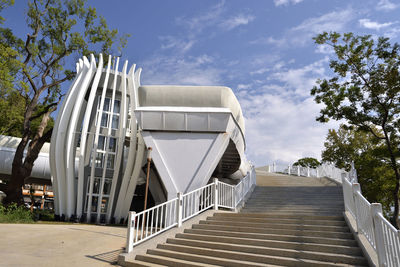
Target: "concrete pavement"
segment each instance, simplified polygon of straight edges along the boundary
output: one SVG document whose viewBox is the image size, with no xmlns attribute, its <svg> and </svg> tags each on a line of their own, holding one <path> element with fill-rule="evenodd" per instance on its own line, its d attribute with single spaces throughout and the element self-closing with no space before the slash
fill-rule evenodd
<svg viewBox="0 0 400 267">
<path fill-rule="evenodd" d="M 74 224 L 0 224 L 0 266 L 109 266 L 116 263 L 118 255 L 122 252 L 125 246 L 126 236 L 126 228 L 122 227 L 98 226 L 94 225 Z"/>
</svg>

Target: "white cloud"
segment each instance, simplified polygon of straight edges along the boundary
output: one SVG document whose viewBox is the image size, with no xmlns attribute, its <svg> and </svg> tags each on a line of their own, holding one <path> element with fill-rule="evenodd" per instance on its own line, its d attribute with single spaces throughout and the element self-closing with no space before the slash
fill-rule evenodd
<svg viewBox="0 0 400 267">
<path fill-rule="evenodd" d="M 163 40 L 165 43 L 161 45 L 161 49 L 173 49 L 180 53 L 184 53 L 190 50 L 195 43 L 197 41 L 193 40 L 185 40 L 172 36 L 163 36 L 159 37 L 162 42 Z"/>
<path fill-rule="evenodd" d="M 251 84 L 238 84 L 237 87 L 238 90 L 249 89 L 251 86 Z"/>
<path fill-rule="evenodd" d="M 146 71 L 143 75 L 144 84 L 170 84 L 193 85 L 216 85 L 221 83 L 221 78 L 222 70 L 213 67 L 214 58 L 207 55 L 203 55 L 195 57 L 184 57 L 182 56 L 178 57 L 166 56 L 158 54 L 149 59 L 142 64 Z"/>
<path fill-rule="evenodd" d="M 278 6 L 285 5 L 285 6 L 291 3 L 294 4 L 296 4 L 301 2 L 304 0 L 274 0 L 275 7 L 276 6 Z"/>
<path fill-rule="evenodd" d="M 396 9 L 398 6 L 398 5 L 393 3 L 388 0 L 380 0 L 378 3 L 376 8 L 379 10 L 388 11 Z"/>
<path fill-rule="evenodd" d="M 267 93 L 260 95 L 248 94 L 238 97 L 245 114 L 246 122 L 246 134 L 248 158 L 254 161 L 257 166 L 271 164 L 272 162 L 285 163 L 292 163 L 300 158 L 308 156 L 319 158 L 328 129 L 333 128 L 337 128 L 338 123 L 334 122 L 323 124 L 315 121 L 315 118 L 319 113 L 321 106 L 314 103 L 313 99 L 309 97 L 301 101 L 294 101 L 293 98 L 284 94 L 275 94 Z M 281 88 L 281 92 L 285 92 L 285 88 Z"/>
<path fill-rule="evenodd" d="M 320 45 L 319 44 L 316 48 L 315 52 L 317 53 L 324 54 L 332 54 L 334 53 L 334 49 L 331 46 L 324 44 Z"/>
<path fill-rule="evenodd" d="M 293 36 L 292 42 L 303 45 L 307 42 L 311 42 L 312 37 L 327 30 L 328 32 L 333 31 L 340 32 L 344 30 L 346 26 L 355 16 L 354 11 L 350 8 L 339 11 L 330 12 L 318 17 L 310 18 L 305 20 L 299 25 L 293 28 L 289 31 L 289 35 L 287 39 Z"/>
<path fill-rule="evenodd" d="M 271 44 L 279 48 L 296 46 L 304 46 L 313 42 L 312 38 L 321 33 L 325 31 L 330 32 L 330 31 L 343 32 L 347 26 L 357 15 L 353 9 L 349 7 L 349 8 L 337 11 L 333 11 L 322 15 L 321 16 L 309 18 L 300 23 L 298 26 L 293 27 L 285 32 L 281 38 L 275 38 L 271 36 L 257 39 L 250 42 L 250 44 Z"/>
<path fill-rule="evenodd" d="M 205 12 L 203 12 L 197 15 L 198 16 L 193 16 L 189 18 L 187 17 L 180 17 L 176 19 L 176 22 L 181 25 L 185 26 L 192 32 L 198 33 L 202 31 L 203 29 L 212 25 L 214 25 L 219 21 L 220 17 L 224 10 L 225 1 L 220 1 L 219 3 L 213 6 Z"/>
<path fill-rule="evenodd" d="M 241 25 L 246 25 L 255 19 L 255 17 L 251 15 L 248 15 L 240 14 L 223 21 L 220 25 L 221 28 L 229 31 Z"/>
<path fill-rule="evenodd" d="M 270 36 L 268 37 L 264 37 L 256 39 L 257 40 L 250 41 L 250 44 L 257 44 L 266 45 L 270 44 L 274 45 L 278 47 L 286 45 L 287 41 L 287 40 L 283 38 L 281 39 L 276 39 Z"/>
<path fill-rule="evenodd" d="M 298 68 L 285 69 L 271 74 L 270 79 L 274 79 L 279 81 L 283 83 L 287 89 L 291 90 L 301 97 L 306 97 L 310 95 L 310 91 L 315 84 L 315 81 L 319 78 L 323 78 L 325 75 L 325 70 L 324 65 L 330 60 L 327 57 L 308 65 Z"/>
<path fill-rule="evenodd" d="M 380 29 L 388 27 L 396 23 L 396 22 L 379 23 L 374 21 L 372 21 L 369 19 L 360 19 L 359 22 L 360 26 L 369 29 L 371 29 L 379 31 Z"/>
</svg>

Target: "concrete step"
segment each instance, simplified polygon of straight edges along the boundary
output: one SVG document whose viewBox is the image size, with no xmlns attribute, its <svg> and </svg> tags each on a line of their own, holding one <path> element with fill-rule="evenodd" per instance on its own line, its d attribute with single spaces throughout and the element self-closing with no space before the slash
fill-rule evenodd
<svg viewBox="0 0 400 267">
<path fill-rule="evenodd" d="M 294 201 L 296 202 L 282 200 L 282 201 L 274 203 L 270 202 L 256 201 L 250 201 L 246 202 L 247 207 L 248 205 L 255 206 L 293 206 L 297 207 L 299 206 L 303 206 L 311 208 L 311 207 L 316 208 L 322 208 L 326 207 L 333 208 L 342 208 L 345 204 L 341 202 L 331 203 L 333 202 L 324 202 L 314 203 L 299 201 Z"/>
<path fill-rule="evenodd" d="M 314 225 L 292 224 L 268 223 L 246 222 L 229 221 L 229 222 L 223 220 L 219 220 L 215 219 L 216 220 L 202 220 L 198 223 L 202 224 L 223 225 L 237 226 L 241 226 L 255 228 L 269 228 L 287 230 L 285 229 L 292 230 L 298 230 L 317 231 L 338 232 L 342 232 L 347 233 L 351 230 L 346 226 L 336 226 Z"/>
<path fill-rule="evenodd" d="M 207 220 L 233 221 L 240 222 L 246 222 L 267 223 L 289 224 L 294 224 L 315 225 L 319 225 L 340 226 L 347 226 L 347 225 L 345 221 L 325 220 L 316 220 L 294 219 L 289 219 L 267 218 L 255 218 L 237 217 L 225 216 L 227 217 L 221 216 L 214 216 L 212 217 L 207 217 Z"/>
<path fill-rule="evenodd" d="M 279 248 L 288 249 L 309 251 L 330 253 L 337 254 L 341 254 L 355 256 L 362 256 L 362 252 L 360 248 L 356 247 L 342 246 L 335 245 L 317 244 L 301 242 L 293 242 L 270 240 L 265 240 L 245 238 L 233 237 L 228 237 L 205 235 L 194 234 L 184 233 L 176 234 L 176 238 L 182 239 L 202 241 L 211 242 L 217 242 L 221 243 L 230 244 L 252 246 L 274 248 Z"/>
<path fill-rule="evenodd" d="M 269 255 L 254 254 L 255 251 L 241 252 L 240 249 L 246 250 L 244 246 L 237 246 L 237 251 L 231 251 L 236 247 L 232 246 L 224 245 L 225 247 L 212 244 L 218 247 L 218 249 L 214 248 L 194 247 L 182 245 L 168 244 L 159 244 L 156 248 L 177 252 L 181 252 L 191 254 L 208 256 L 231 259 L 232 260 L 238 260 L 261 263 L 280 265 L 288 265 L 285 263 L 295 260 L 297 264 L 291 266 L 335 266 L 327 260 L 338 260 L 333 262 L 342 264 L 363 265 L 368 264 L 364 258 L 356 257 L 351 257 L 332 255 L 322 252 L 319 256 L 314 253 L 312 254 L 302 251 L 276 250 L 261 248 L 257 252 L 265 251 L 276 255 L 267 254 Z M 299 262 L 306 263 L 307 261 L 307 265 L 299 264 Z M 229 247 L 229 250 L 220 249 Z M 320 261 L 314 259 L 322 259 Z"/>
<path fill-rule="evenodd" d="M 291 209 L 293 210 L 284 209 L 280 210 L 279 208 L 274 209 L 270 208 L 267 208 L 263 209 L 257 208 L 246 207 L 241 210 L 241 212 L 252 213 L 264 213 L 268 212 L 269 213 L 273 213 L 281 215 L 289 214 L 293 214 L 314 215 L 334 215 L 338 216 L 342 214 L 344 212 L 335 210 L 333 211 L 328 210 L 322 211 L 313 211 L 307 210 Z"/>
<path fill-rule="evenodd" d="M 197 225 L 192 225 L 193 229 L 201 229 L 218 230 L 227 231 L 244 232 L 251 233 L 274 234 L 288 235 L 297 236 L 301 236 L 324 237 L 329 238 L 348 239 L 354 239 L 351 233 L 336 232 L 318 231 L 297 230 L 283 229 L 263 228 L 259 228 L 240 226 L 214 225 L 216 224 L 199 224 Z"/>
<path fill-rule="evenodd" d="M 192 234 L 205 235 L 211 235 L 217 237 L 232 237 L 252 239 L 263 240 L 271 240 L 293 242 L 321 244 L 338 246 L 342 246 L 353 247 L 357 246 L 357 242 L 352 239 L 338 239 L 332 238 L 314 237 L 298 236 L 278 234 L 268 234 L 252 233 L 229 231 L 216 230 L 202 229 L 185 229 L 184 233 Z"/>
<path fill-rule="evenodd" d="M 180 267 L 184 266 L 191 267 L 214 267 L 219 265 L 214 265 L 206 264 L 199 262 L 193 262 L 175 258 L 167 257 L 159 255 L 156 255 L 146 254 L 144 255 L 137 255 L 135 260 L 142 262 L 145 262 L 149 264 L 158 264 L 154 266 L 162 266 Z M 142 265 L 145 266 L 152 266 L 154 265 Z M 138 266 L 143 266 L 141 265 L 136 265 Z"/>
<path fill-rule="evenodd" d="M 148 262 L 146 259 L 142 261 L 143 260 L 139 260 L 135 259 L 125 263 L 124 266 L 129 267 L 164 267 L 168 265 L 163 265 L 154 263 L 151 261 L 149 260 Z M 154 261 L 157 262 L 157 260 Z"/>
<path fill-rule="evenodd" d="M 270 264 L 267 265 L 262 263 L 246 262 L 241 260 L 232 260 L 228 258 L 222 258 L 210 256 L 202 255 L 197 255 L 193 254 L 167 250 L 156 248 L 158 249 L 149 249 L 147 253 L 153 257 L 160 257 L 171 265 L 167 266 L 175 266 L 171 264 L 175 261 L 185 261 L 194 264 L 196 263 L 209 264 L 209 266 L 219 266 L 240 267 L 247 266 L 262 267 L 260 266 L 267 267 L 275 267 L 279 266 Z M 176 266 L 184 267 L 189 265 L 178 265 Z"/>
<path fill-rule="evenodd" d="M 249 218 L 265 218 L 286 219 L 293 219 L 314 220 L 325 220 L 344 221 L 344 219 L 343 215 L 332 215 L 334 216 L 326 215 L 318 215 L 296 214 L 284 214 L 282 215 L 274 213 L 267 212 L 261 213 L 248 213 L 242 212 L 238 213 L 228 212 L 221 213 L 223 212 L 219 213 L 216 213 L 212 216 L 217 217 L 232 217 L 236 218 L 240 217 Z"/>
<path fill-rule="evenodd" d="M 176 245 L 181 249 L 181 247 L 200 248 L 228 251 L 232 252 L 235 251 L 243 253 L 262 255 L 308 259 L 318 261 L 335 262 L 356 265 L 366 265 L 366 260 L 358 255 L 346 255 L 338 253 L 334 253 L 310 251 L 300 249 L 278 248 L 274 248 L 240 244 L 242 245 L 234 244 L 229 244 L 218 242 L 191 240 L 176 238 L 172 238 L 167 240 L 166 246 L 170 244 L 174 244 L 173 248 L 176 249 Z M 184 252 L 191 251 L 193 250 L 187 249 L 187 251 L 181 251 Z M 169 246 L 170 250 L 171 246 Z"/>
<path fill-rule="evenodd" d="M 307 203 L 313 205 L 317 205 L 321 203 L 328 204 L 343 204 L 343 200 L 339 199 L 332 199 L 328 200 L 324 199 L 317 199 L 319 198 L 314 199 L 294 198 L 266 199 L 260 198 L 256 198 L 258 199 L 249 199 L 246 203 L 274 204 L 291 203 Z"/>
<path fill-rule="evenodd" d="M 252 201 L 255 200 L 259 200 L 272 201 L 276 202 L 279 200 L 291 200 L 312 201 L 316 201 L 320 200 L 325 202 L 336 201 L 343 201 L 343 197 L 342 195 L 338 195 L 326 196 L 325 194 L 317 195 L 313 194 L 313 196 L 288 194 L 288 196 L 280 195 L 273 195 L 269 194 L 264 196 L 263 195 L 257 196 L 253 195 L 248 199 Z"/>
<path fill-rule="evenodd" d="M 260 206 L 247 205 L 242 209 L 245 210 L 276 210 L 287 211 L 288 213 L 292 213 L 297 211 L 298 213 L 303 212 L 308 212 L 329 213 L 343 213 L 345 207 L 341 208 L 328 207 L 322 208 L 318 208 L 316 207 L 312 208 L 305 206 L 297 206 L 297 207 L 293 205 L 289 206 Z"/>
</svg>

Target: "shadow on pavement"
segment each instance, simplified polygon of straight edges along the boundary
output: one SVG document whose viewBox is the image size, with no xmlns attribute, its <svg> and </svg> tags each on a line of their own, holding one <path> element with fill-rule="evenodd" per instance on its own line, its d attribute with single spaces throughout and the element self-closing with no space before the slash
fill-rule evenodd
<svg viewBox="0 0 400 267">
<path fill-rule="evenodd" d="M 124 251 L 124 247 L 120 249 L 102 253 L 95 255 L 85 255 L 86 257 L 104 262 L 108 263 L 112 265 L 117 265 L 117 263 L 118 255 L 122 253 Z"/>
</svg>

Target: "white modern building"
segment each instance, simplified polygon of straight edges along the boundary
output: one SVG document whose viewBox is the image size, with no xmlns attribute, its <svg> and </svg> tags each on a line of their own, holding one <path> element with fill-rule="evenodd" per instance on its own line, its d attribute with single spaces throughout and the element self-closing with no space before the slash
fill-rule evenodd
<svg viewBox="0 0 400 267">
<path fill-rule="evenodd" d="M 77 74 L 66 96 L 58 113 L 53 132 L 50 149 L 50 164 L 55 200 L 55 212 L 66 220 L 75 219 L 93 222 L 119 222 L 125 219 L 130 209 L 140 202 L 139 195 L 139 187 L 145 183 L 148 148 L 152 148 L 149 187 L 153 205 L 176 197 L 178 192 L 184 193 L 205 185 L 214 177 L 225 179 L 233 184 L 246 175 L 249 167 L 245 155 L 244 120 L 241 108 L 231 89 L 219 86 L 193 86 L 141 85 L 140 80 L 141 69 L 135 69 L 135 65 L 128 67 L 128 62 L 120 63 L 119 58 L 113 59 L 109 57 L 106 65 L 100 54 L 98 64 L 93 56 L 89 60 L 85 57 L 77 63 Z"/>
</svg>

